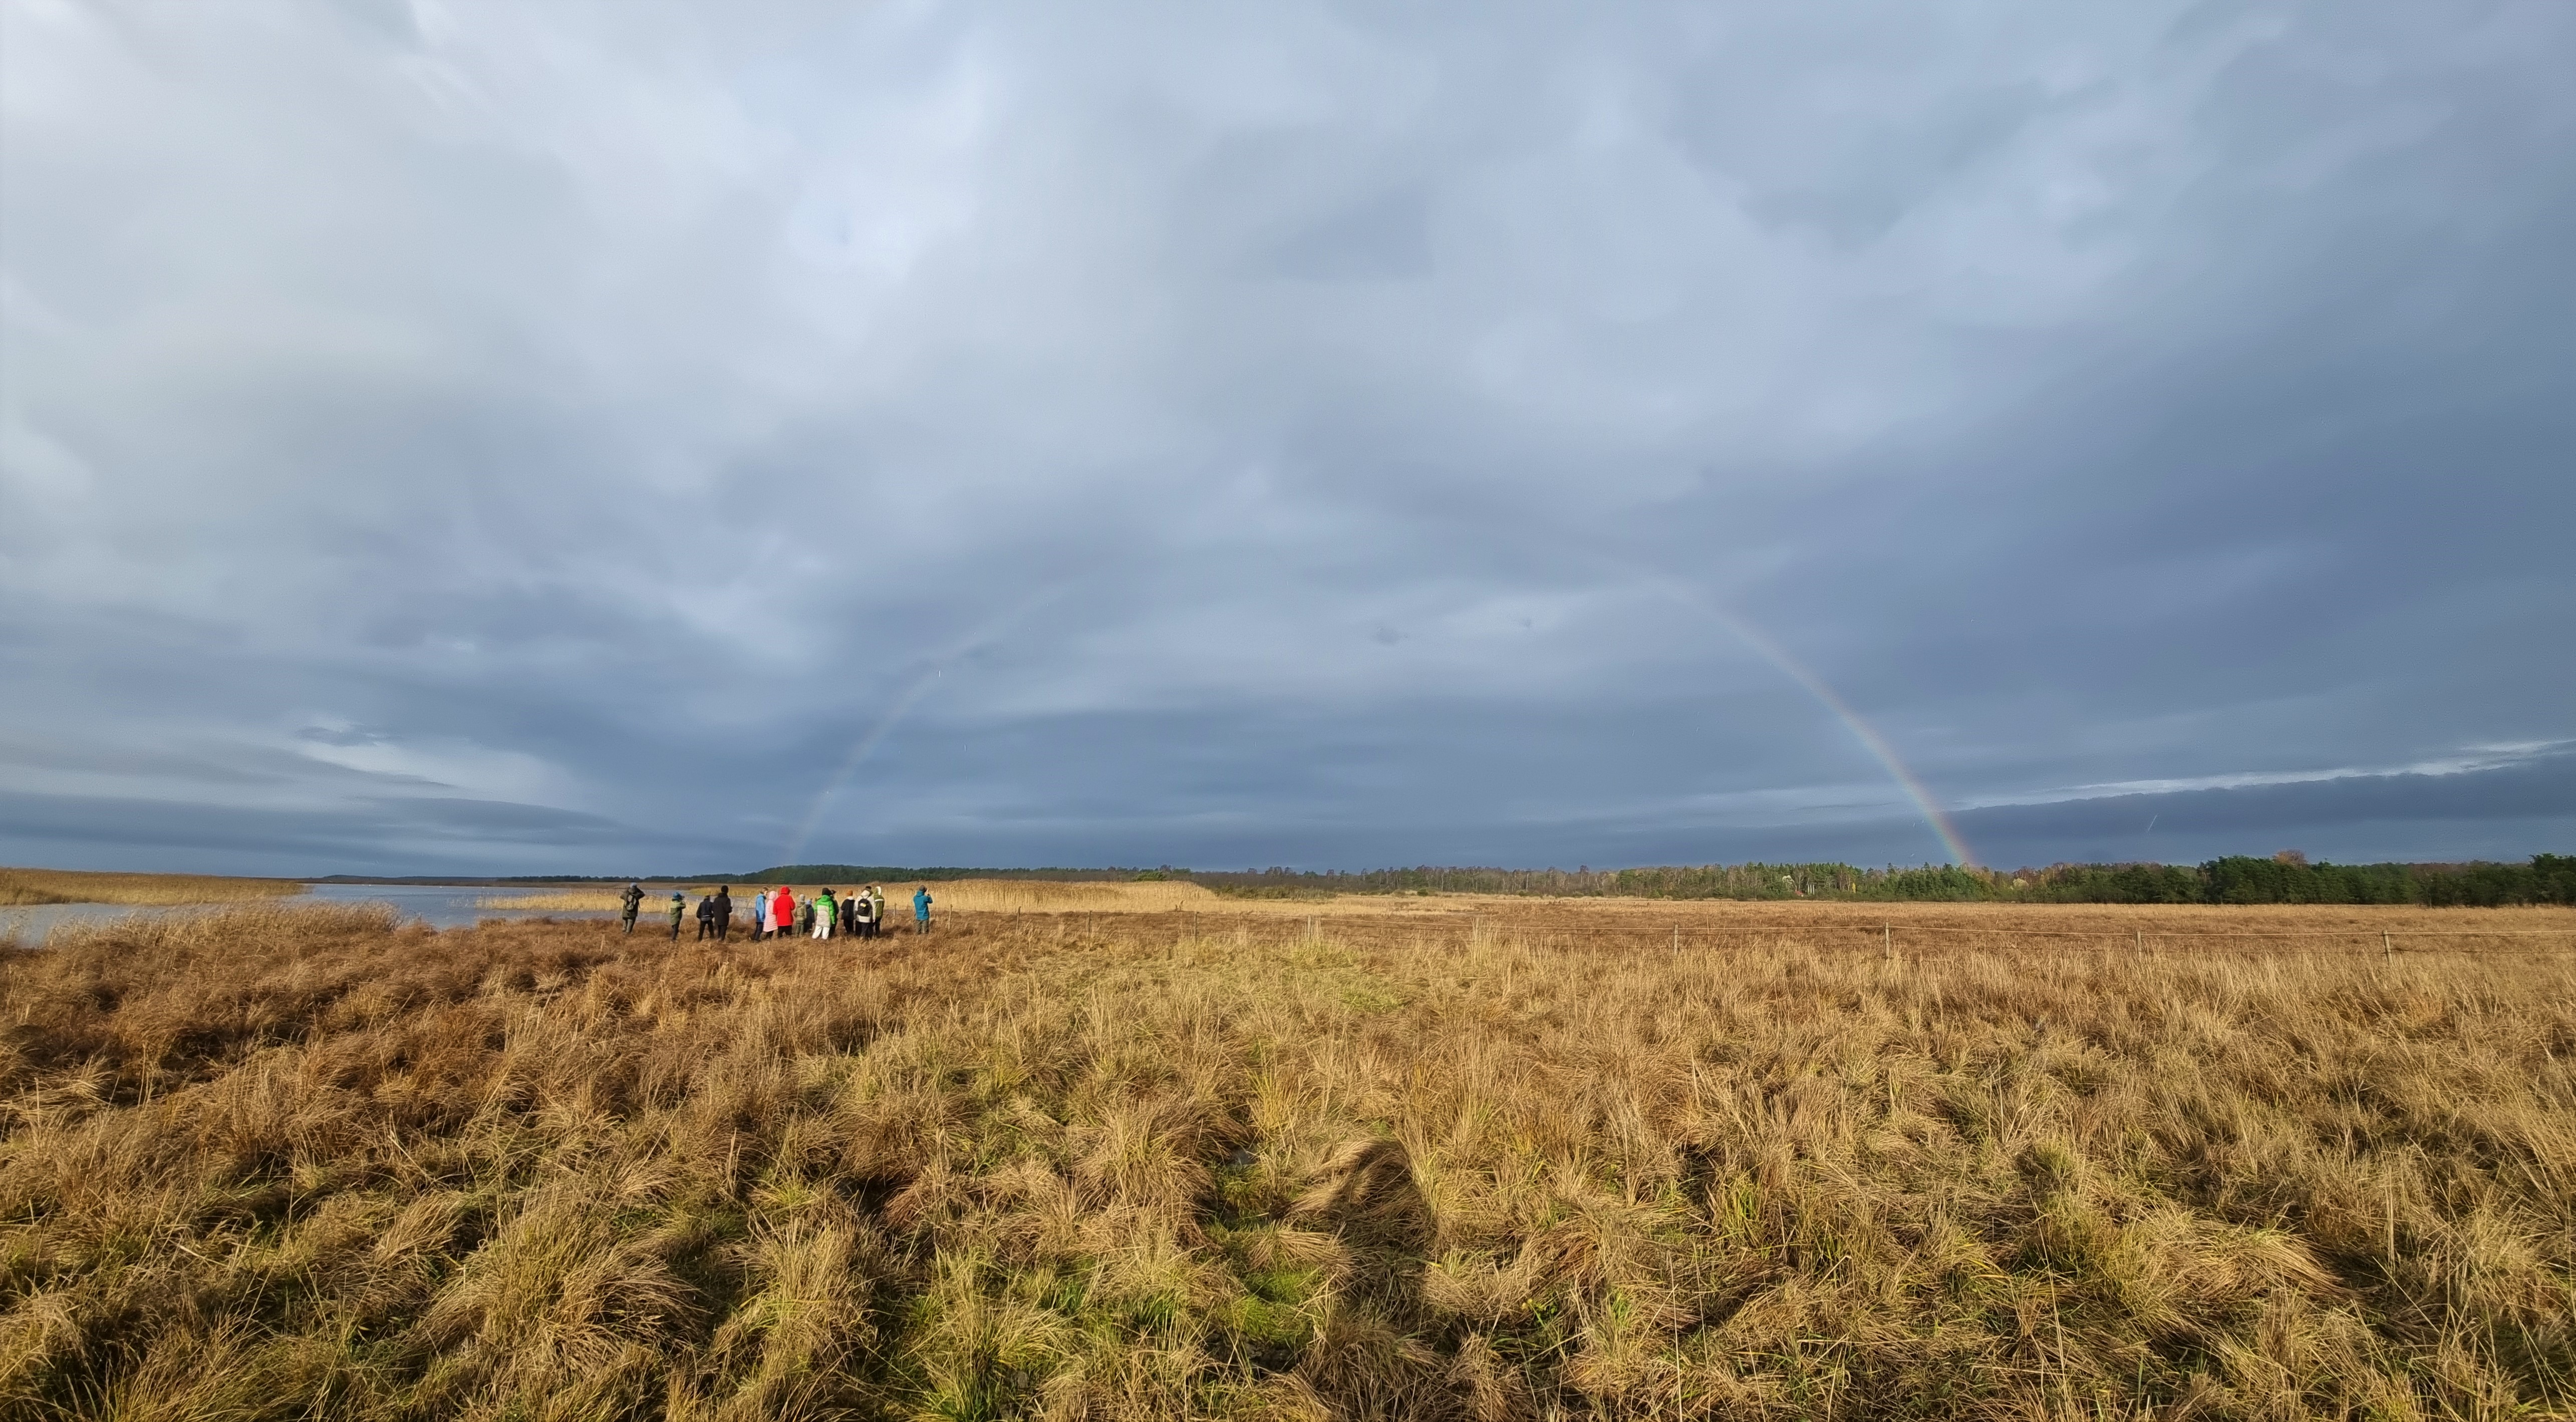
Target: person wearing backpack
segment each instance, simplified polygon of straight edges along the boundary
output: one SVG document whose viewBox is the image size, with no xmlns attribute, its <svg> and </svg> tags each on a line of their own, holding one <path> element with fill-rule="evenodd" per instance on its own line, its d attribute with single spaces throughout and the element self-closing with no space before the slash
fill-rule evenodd
<svg viewBox="0 0 2576 1422">
<path fill-rule="evenodd" d="M 872 896 L 866 890 L 860 890 L 851 895 L 850 906 L 853 934 L 862 939 L 874 939 L 877 935 L 877 910 Z"/>
<path fill-rule="evenodd" d="M 701 896 L 695 913 L 698 941 L 704 941 L 715 936 L 716 918 L 715 901 L 711 894 Z"/>
</svg>

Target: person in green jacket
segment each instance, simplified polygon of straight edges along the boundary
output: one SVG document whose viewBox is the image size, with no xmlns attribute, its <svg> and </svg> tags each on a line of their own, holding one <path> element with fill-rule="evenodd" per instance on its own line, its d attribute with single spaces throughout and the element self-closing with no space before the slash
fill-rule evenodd
<svg viewBox="0 0 2576 1422">
<path fill-rule="evenodd" d="M 833 889 L 826 887 L 820 891 L 813 905 L 813 926 L 811 936 L 816 939 L 829 939 L 838 925 L 839 911 Z"/>
<path fill-rule="evenodd" d="M 682 892 L 674 891 L 670 897 L 667 916 L 670 942 L 677 943 L 680 938 L 681 927 L 686 909 L 685 896 Z"/>
<path fill-rule="evenodd" d="M 631 935 L 635 926 L 645 894 L 638 883 L 631 882 L 621 893 L 622 919 L 624 931 Z"/>
</svg>

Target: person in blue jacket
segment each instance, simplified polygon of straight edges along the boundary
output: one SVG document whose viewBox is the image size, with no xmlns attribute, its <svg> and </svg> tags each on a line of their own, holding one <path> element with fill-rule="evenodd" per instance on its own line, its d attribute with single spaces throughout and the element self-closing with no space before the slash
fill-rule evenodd
<svg viewBox="0 0 2576 1422">
<path fill-rule="evenodd" d="M 918 887 L 913 897 L 913 904 L 916 921 L 916 934 L 926 933 L 930 925 L 931 907 L 933 900 L 926 885 Z"/>
</svg>

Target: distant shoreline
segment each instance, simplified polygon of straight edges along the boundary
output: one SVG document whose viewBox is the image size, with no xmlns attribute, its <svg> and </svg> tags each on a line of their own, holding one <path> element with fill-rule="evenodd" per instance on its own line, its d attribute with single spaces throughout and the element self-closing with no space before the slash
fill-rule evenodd
<svg viewBox="0 0 2576 1422">
<path fill-rule="evenodd" d="M 635 882 L 660 888 L 975 881 L 1030 885 L 1186 885 L 1234 900 L 1320 901 L 1348 896 L 1422 898 L 1485 895 L 1540 898 L 1775 901 L 2179 904 L 2412 904 L 2429 908 L 2576 904 L 2576 856 L 2537 854 L 2528 862 L 2332 864 L 2285 851 L 2268 858 L 2230 856 L 2191 866 L 2150 863 L 2061 864 L 2010 871 L 1947 864 L 1871 869 L 1839 863 L 1759 863 L 1566 871 L 1432 866 L 1364 871 L 1129 869 L 912 867 L 833 864 L 779 865 L 751 872 L 686 875 L 331 875 L 279 878 L 0 868 L 0 904 L 95 903 L 171 904 L 290 897 L 317 887 L 453 888 L 521 892 L 598 890 Z"/>
</svg>

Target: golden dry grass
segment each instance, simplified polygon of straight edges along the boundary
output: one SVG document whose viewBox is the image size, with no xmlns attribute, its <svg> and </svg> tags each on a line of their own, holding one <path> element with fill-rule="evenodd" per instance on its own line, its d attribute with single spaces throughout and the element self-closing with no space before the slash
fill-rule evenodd
<svg viewBox="0 0 2576 1422">
<path fill-rule="evenodd" d="M 83 902 L 145 906 L 245 902 L 292 896 L 305 892 L 302 884 L 293 881 L 210 876 L 0 868 L 0 905 L 34 905 Z"/>
<path fill-rule="evenodd" d="M 2062 950 L 1961 934 L 1888 958 L 1841 908 L 1763 906 L 1780 925 L 1676 953 L 1646 915 L 1521 907 L 1517 917 L 961 914 L 924 939 L 673 946 L 592 922 L 512 922 L 437 934 L 365 909 L 270 909 L 78 929 L 0 963 L 0 1414 L 138 1417 L 2404 1417 L 2569 1415 L 2576 1385 L 2576 972 L 2565 952 L 2357 952 L 2330 916 L 2295 952 Z M 2213 920 L 2172 912 L 2119 921 L 2178 933 Z"/>
<path fill-rule="evenodd" d="M 1557 935 L 1596 933 L 1626 941 L 1676 929 L 1704 945 L 1753 941 L 1774 928 L 1846 938 L 1891 927 L 1899 940 L 1928 948 L 2003 932 L 2067 935 L 2098 943 L 2153 933 L 2174 948 L 2228 938 L 2240 947 L 2332 937 L 2341 947 L 2376 941 L 2383 931 L 2455 941 L 2465 934 L 2489 934 L 2494 944 L 2535 936 L 2576 948 L 2576 915 L 2555 907 L 2468 910 L 2393 906 L 2197 906 L 2049 905 L 1912 902 L 1675 900 L 1474 895 L 1340 895 L 1316 898 L 1236 898 L 1183 881 L 1068 883 L 996 879 L 930 883 L 939 913 L 1108 914 L 1196 913 L 1203 928 L 1241 920 L 1393 918 L 1447 930 Z M 480 908 L 612 913 L 621 906 L 617 888 L 499 892 L 477 899 Z M 663 905 L 673 887 L 685 890 L 692 902 L 711 885 L 648 884 L 647 913 Z M 907 909 L 913 881 L 884 884 L 891 906 Z M 773 886 L 735 886 L 736 903 L 747 907 L 750 894 Z M 821 885 L 790 885 L 802 899 Z"/>
<path fill-rule="evenodd" d="M 479 897 L 474 901 L 477 908 L 509 910 L 567 912 L 614 912 L 621 908 L 619 891 L 602 889 L 553 890 L 495 893 Z M 644 909 L 648 911 L 665 904 L 673 886 L 660 884 L 649 891 Z"/>
</svg>

